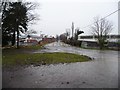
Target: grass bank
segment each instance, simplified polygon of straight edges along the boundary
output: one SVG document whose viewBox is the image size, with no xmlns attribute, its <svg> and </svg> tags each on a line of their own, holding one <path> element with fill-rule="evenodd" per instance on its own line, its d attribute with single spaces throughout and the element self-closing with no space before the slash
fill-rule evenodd
<svg viewBox="0 0 120 90">
<path fill-rule="evenodd" d="M 81 55 L 74 54 L 68 53 L 37 53 L 33 54 L 27 53 L 22 54 L 24 53 L 17 54 L 19 53 L 15 54 L 3 54 L 2 61 L 3 66 L 9 66 L 24 65 L 32 65 L 30 64 L 36 65 L 40 65 L 51 64 L 66 63 L 79 62 L 83 62 L 91 60 L 89 57 Z"/>
</svg>

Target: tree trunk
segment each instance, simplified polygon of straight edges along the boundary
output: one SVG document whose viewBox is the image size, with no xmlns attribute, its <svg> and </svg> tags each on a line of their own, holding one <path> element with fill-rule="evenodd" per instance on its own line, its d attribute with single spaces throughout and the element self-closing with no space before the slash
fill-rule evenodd
<svg viewBox="0 0 120 90">
<path fill-rule="evenodd" d="M 17 31 L 17 48 L 19 48 L 19 35 L 18 24 L 17 25 L 17 29 L 16 27 Z"/>
<path fill-rule="evenodd" d="M 16 45 L 15 44 L 15 40 L 16 42 L 15 37 L 15 31 L 13 32 L 12 41 L 12 46 Z"/>
<path fill-rule="evenodd" d="M 100 50 L 104 49 L 103 48 L 103 47 L 100 43 Z"/>
<path fill-rule="evenodd" d="M 99 42 L 99 47 L 101 51 L 103 48 L 103 43 L 100 37 Z"/>
</svg>

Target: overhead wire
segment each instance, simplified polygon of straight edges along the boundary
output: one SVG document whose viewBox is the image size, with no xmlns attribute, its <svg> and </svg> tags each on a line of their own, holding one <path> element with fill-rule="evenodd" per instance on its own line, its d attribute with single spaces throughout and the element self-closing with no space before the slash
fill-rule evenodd
<svg viewBox="0 0 120 90">
<path fill-rule="evenodd" d="M 120 9 L 118 9 L 113 12 L 104 17 L 97 21 L 97 22 L 101 21 L 101 20 L 106 18 L 119 11 Z M 95 22 L 88 25 L 81 28 L 82 29 L 86 28 L 94 24 Z"/>
</svg>

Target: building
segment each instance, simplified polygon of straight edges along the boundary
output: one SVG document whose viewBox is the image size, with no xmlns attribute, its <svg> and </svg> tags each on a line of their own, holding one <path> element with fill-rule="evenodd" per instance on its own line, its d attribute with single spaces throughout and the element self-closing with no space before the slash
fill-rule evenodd
<svg viewBox="0 0 120 90">
<path fill-rule="evenodd" d="M 20 40 L 20 45 L 35 45 L 39 43 L 41 40 L 42 42 L 42 37 L 41 37 L 37 35 L 22 35 L 21 37 L 20 35 L 20 39 L 19 42 Z"/>
<path fill-rule="evenodd" d="M 88 35 L 84 36 L 80 36 L 79 34 L 78 39 L 80 42 L 81 40 L 81 46 L 84 47 L 98 47 L 99 46 L 98 43 L 96 36 Z M 107 41 L 105 41 L 109 43 L 105 44 L 109 47 L 118 47 L 118 42 L 120 39 L 120 35 L 108 35 L 107 37 Z"/>
</svg>

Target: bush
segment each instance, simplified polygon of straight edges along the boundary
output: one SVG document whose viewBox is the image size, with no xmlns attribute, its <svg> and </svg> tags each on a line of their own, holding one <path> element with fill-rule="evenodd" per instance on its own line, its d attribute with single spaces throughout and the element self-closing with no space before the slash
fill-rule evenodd
<svg viewBox="0 0 120 90">
<path fill-rule="evenodd" d="M 62 42 L 65 42 L 63 43 L 69 44 L 73 46 L 77 46 L 80 47 L 81 45 L 81 41 L 75 40 L 67 40 Z"/>
</svg>

